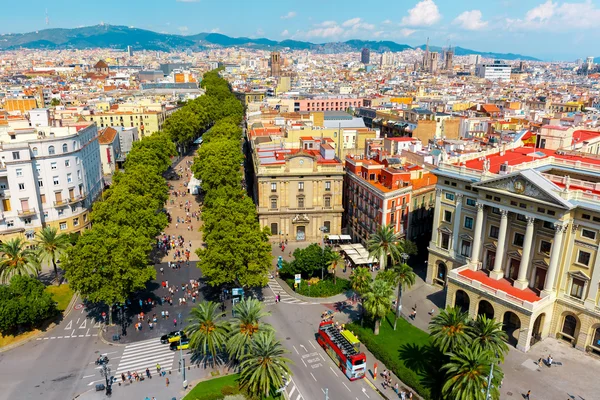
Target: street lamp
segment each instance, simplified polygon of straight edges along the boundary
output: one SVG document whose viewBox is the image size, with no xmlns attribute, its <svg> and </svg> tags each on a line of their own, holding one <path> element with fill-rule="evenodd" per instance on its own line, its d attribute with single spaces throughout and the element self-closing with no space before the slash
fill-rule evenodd
<svg viewBox="0 0 600 400">
<path fill-rule="evenodd" d="M 491 363 L 490 373 L 489 373 L 487 382 L 487 386 L 486 391 L 485 400 L 489 400 L 490 398 L 490 392 L 493 374 L 494 366 L 495 363 Z M 495 354 L 497 359 L 499 357 L 498 353 L 496 352 Z"/>
<path fill-rule="evenodd" d="M 100 371 L 101 375 L 105 378 L 106 386 L 106 394 L 109 395 L 112 393 L 111 382 L 109 381 L 110 379 L 111 369 L 108 365 L 109 359 L 105 356 L 100 362 L 102 367 Z"/>
<path fill-rule="evenodd" d="M 185 389 L 187 386 L 186 382 L 185 367 L 185 359 L 184 359 L 182 350 L 183 346 L 181 339 L 180 340 L 180 347 L 180 365 L 182 373 L 182 385 Z"/>
<path fill-rule="evenodd" d="M 403 283 L 400 279 L 398 285 L 398 290 L 396 302 L 396 317 L 394 323 L 394 330 L 396 330 L 397 321 L 401 316 L 402 303 L 401 305 L 402 298 L 402 287 Z M 402 259 L 404 264 L 406 264 L 407 259 L 410 258 L 408 254 L 403 252 L 403 253 L 399 254 Z"/>
<path fill-rule="evenodd" d="M 328 233 L 328 228 L 325 226 L 323 226 L 318 229 L 321 231 L 322 241 L 321 240 L 322 246 L 322 260 L 324 257 L 324 235 L 327 231 Z M 324 278 L 324 266 L 322 266 L 322 281 Z"/>
</svg>

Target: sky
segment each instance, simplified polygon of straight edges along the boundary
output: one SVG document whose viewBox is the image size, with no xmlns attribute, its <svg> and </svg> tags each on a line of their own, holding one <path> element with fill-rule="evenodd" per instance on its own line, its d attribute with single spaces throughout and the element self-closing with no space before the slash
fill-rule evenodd
<svg viewBox="0 0 600 400">
<path fill-rule="evenodd" d="M 414 46 L 424 44 L 428 36 L 432 45 L 442 46 L 453 45 L 482 51 L 509 52 L 532 56 L 547 60 L 571 60 L 600 55 L 600 0 L 405 0 L 383 1 L 347 0 L 219 0 L 103 0 L 99 2 L 64 0 L 28 0 L 25 8 L 19 1 L 4 5 L 0 17 L 0 33 L 19 33 L 51 28 L 72 28 L 103 23 L 130 26 L 159 32 L 188 35 L 204 32 L 219 32 L 230 36 L 265 37 L 275 40 L 294 39 L 319 43 L 350 39 L 389 40 Z M 46 25 L 46 9 L 49 21 Z"/>
</svg>

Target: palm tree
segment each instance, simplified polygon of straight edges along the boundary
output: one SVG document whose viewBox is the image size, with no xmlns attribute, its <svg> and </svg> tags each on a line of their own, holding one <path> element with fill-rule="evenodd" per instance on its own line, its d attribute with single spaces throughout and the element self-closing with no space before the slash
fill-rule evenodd
<svg viewBox="0 0 600 400">
<path fill-rule="evenodd" d="M 343 263 L 343 259 L 341 255 L 337 252 L 333 251 L 331 253 L 328 265 L 329 270 L 332 272 L 334 280 L 334 287 L 336 284 L 336 270 L 339 264 Z"/>
<path fill-rule="evenodd" d="M 259 332 L 253 339 L 248 353 L 244 356 L 240 365 L 240 386 L 248 389 L 252 394 L 259 395 L 264 393 L 265 397 L 269 396 L 271 389 L 280 389 L 284 384 L 284 378 L 289 379 L 291 372 L 288 365 L 292 361 L 283 356 L 287 352 L 278 340 L 276 340 L 273 332 Z"/>
<path fill-rule="evenodd" d="M 472 322 L 472 328 L 470 333 L 472 338 L 472 345 L 491 352 L 499 357 L 502 362 L 504 361 L 504 354 L 509 351 L 506 343 L 508 336 L 506 332 L 502 330 L 502 324 L 494 319 L 490 319 L 483 315 L 479 315 L 476 320 Z"/>
<path fill-rule="evenodd" d="M 457 349 L 457 353 L 447 353 L 451 360 L 442 368 L 446 371 L 447 377 L 442 392 L 445 398 L 456 400 L 485 400 L 488 378 L 492 364 L 497 361 L 494 357 L 492 352 L 476 347 L 465 347 Z M 499 382 L 501 382 L 502 372 L 499 367 L 495 366 L 492 375 L 492 380 L 493 386 L 491 389 L 493 399 L 499 398 L 498 387 Z"/>
<path fill-rule="evenodd" d="M 380 269 L 385 269 L 388 256 L 390 256 L 393 262 L 399 261 L 402 250 L 398 245 L 401 239 L 399 235 L 394 232 L 394 225 L 382 225 L 376 229 L 375 233 L 371 234 L 367 242 L 367 249 L 371 257 L 379 258 Z"/>
<path fill-rule="evenodd" d="M 433 342 L 442 352 L 451 352 L 455 351 L 459 348 L 468 346 L 470 342 L 470 334 L 471 328 L 468 321 L 468 314 L 462 311 L 457 307 L 448 307 L 442 311 L 432 319 L 429 325 L 430 334 Z"/>
<path fill-rule="evenodd" d="M 222 350 L 226 343 L 229 335 L 229 323 L 222 318 L 226 317 L 224 312 L 219 312 L 217 303 L 210 301 L 200 303 L 192 309 L 188 321 L 189 323 L 184 330 L 186 334 L 190 339 L 190 346 L 205 357 L 211 356 L 213 365 L 220 350 Z"/>
<path fill-rule="evenodd" d="M 58 275 L 58 271 L 56 261 L 57 257 L 60 257 L 60 254 L 70 246 L 70 240 L 69 236 L 58 232 L 57 228 L 48 226 L 39 231 L 35 242 L 39 255 L 40 261 L 50 260 L 54 269 L 56 281 L 60 286 L 60 281 Z"/>
<path fill-rule="evenodd" d="M 261 332 L 273 331 L 273 329 L 270 325 L 260 322 L 262 318 L 270 315 L 270 312 L 263 311 L 263 306 L 259 300 L 251 298 L 246 298 L 236 304 L 234 308 L 235 316 L 231 322 L 231 335 L 227 343 L 227 348 L 229 355 L 232 360 L 241 360 L 248 350 L 252 340 L 255 335 Z"/>
<path fill-rule="evenodd" d="M 31 275 L 35 275 L 39 272 L 40 266 L 39 260 L 35 250 L 26 247 L 28 242 L 22 237 L 17 237 L 0 243 L 0 252 L 2 256 L 0 260 L 0 281 L 4 284 L 8 283 L 13 275 L 21 275 L 26 274 Z"/>
<path fill-rule="evenodd" d="M 401 306 L 403 287 L 409 288 L 415 283 L 416 279 L 416 274 L 414 273 L 412 268 L 405 263 L 400 264 L 395 264 L 392 269 L 396 274 L 398 282 L 398 290 L 396 304 L 396 308 L 394 324 L 394 330 L 396 330 L 397 321 L 400 316 L 401 310 Z"/>
<path fill-rule="evenodd" d="M 375 280 L 370 285 L 363 297 L 363 306 L 365 310 L 374 320 L 374 334 L 378 336 L 381 319 L 386 316 L 390 309 L 391 303 L 393 299 L 393 287 L 387 282 L 383 280 Z"/>
<path fill-rule="evenodd" d="M 368 268 L 362 267 L 357 267 L 353 272 L 350 278 L 350 282 L 351 288 L 359 294 L 363 294 L 368 290 L 369 286 L 373 280 L 370 272 Z"/>
</svg>

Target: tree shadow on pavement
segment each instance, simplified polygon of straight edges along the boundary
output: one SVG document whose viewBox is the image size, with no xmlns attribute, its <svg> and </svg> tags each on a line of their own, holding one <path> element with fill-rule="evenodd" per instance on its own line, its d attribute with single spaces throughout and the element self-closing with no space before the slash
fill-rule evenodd
<svg viewBox="0 0 600 400">
<path fill-rule="evenodd" d="M 442 368 L 448 358 L 438 349 L 430 344 L 424 345 L 420 345 L 409 343 L 401 346 L 398 352 L 399 358 L 407 368 L 413 371 L 420 376 L 420 380 L 422 384 L 430 389 L 432 398 L 440 398 L 442 387 L 445 381 L 445 374 Z"/>
</svg>

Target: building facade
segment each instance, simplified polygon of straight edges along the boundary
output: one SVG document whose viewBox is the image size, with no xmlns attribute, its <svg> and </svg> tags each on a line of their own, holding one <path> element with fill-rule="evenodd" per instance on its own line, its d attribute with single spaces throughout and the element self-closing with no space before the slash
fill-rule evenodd
<svg viewBox="0 0 600 400">
<path fill-rule="evenodd" d="M 269 227 L 273 240 L 306 241 L 318 242 L 327 234 L 341 235 L 342 215 L 342 191 L 344 171 L 341 161 L 336 158 L 333 147 L 316 139 L 308 149 L 303 145 L 301 149 L 286 149 L 270 144 L 266 146 L 256 145 L 253 150 L 254 176 L 254 191 L 259 220 L 262 227 Z"/>
<path fill-rule="evenodd" d="M 0 130 L 0 196 L 2 200 L 2 210 L 0 216 L 0 238 L 4 240 L 23 235 L 30 240 L 35 237 L 35 233 L 45 226 L 54 226 L 62 233 L 78 232 L 88 227 L 90 223 L 89 214 L 93 202 L 101 192 L 103 186 L 97 130 L 96 125 L 88 123 L 65 127 L 56 127 L 42 126 L 16 129 L 8 127 Z"/>
<path fill-rule="evenodd" d="M 489 163 L 483 162 L 484 168 L 473 168 L 470 164 L 458 166 L 442 164 L 435 172 L 438 177 L 435 200 L 434 227 L 429 249 L 427 283 L 446 286 L 446 306 L 459 306 L 473 318 L 482 313 L 503 323 L 513 345 L 526 352 L 531 345 L 548 336 L 560 338 L 580 349 L 600 354 L 600 308 L 599 304 L 600 264 L 600 163 L 590 158 L 547 158 L 512 166 L 504 164 L 490 172 Z M 571 179 L 569 174 L 577 168 L 577 179 Z"/>
<path fill-rule="evenodd" d="M 139 107 L 133 107 L 126 111 L 93 112 L 92 114 L 83 116 L 88 121 L 95 122 L 99 128 L 110 127 L 136 127 L 142 136 L 148 136 L 155 132 L 162 130 L 164 122 L 168 116 L 168 112 L 164 107 L 160 111 L 156 110 L 150 110 L 145 107 L 141 106 Z"/>
<path fill-rule="evenodd" d="M 485 79 L 491 80 L 510 81 L 511 71 L 511 66 L 496 59 L 492 64 L 477 64 L 475 72 L 476 76 Z"/>
</svg>

